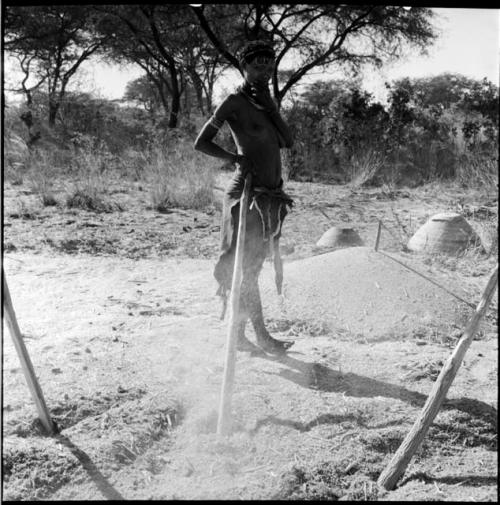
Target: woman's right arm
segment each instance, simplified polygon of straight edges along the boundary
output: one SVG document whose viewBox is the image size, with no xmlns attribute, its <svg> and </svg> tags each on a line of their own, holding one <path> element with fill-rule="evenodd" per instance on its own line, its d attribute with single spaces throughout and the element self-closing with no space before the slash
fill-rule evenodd
<svg viewBox="0 0 500 505">
<path fill-rule="evenodd" d="M 231 152 L 221 147 L 213 141 L 219 130 L 223 126 L 224 122 L 234 114 L 234 101 L 232 96 L 228 96 L 219 106 L 209 120 L 205 123 L 197 137 L 194 144 L 195 149 L 208 155 L 234 163 L 238 163 L 244 175 L 249 171 L 252 171 L 252 163 L 248 158 L 240 154 Z"/>
<path fill-rule="evenodd" d="M 229 161 L 232 163 L 236 162 L 239 155 L 226 150 L 213 141 L 218 131 L 223 125 L 226 120 L 232 115 L 233 110 L 231 97 L 228 97 L 222 102 L 208 121 L 204 124 L 195 141 L 194 146 L 195 149 L 208 155 Z"/>
</svg>

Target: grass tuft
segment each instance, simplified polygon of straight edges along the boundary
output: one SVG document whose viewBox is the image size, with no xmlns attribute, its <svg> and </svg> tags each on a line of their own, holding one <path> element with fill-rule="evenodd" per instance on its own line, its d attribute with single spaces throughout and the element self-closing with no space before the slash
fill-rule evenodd
<svg viewBox="0 0 500 505">
<path fill-rule="evenodd" d="M 356 153 L 351 158 L 349 168 L 348 178 L 352 187 L 357 187 L 366 186 L 374 183 L 384 167 L 385 161 L 384 157 L 378 150 L 371 148 Z"/>
<path fill-rule="evenodd" d="M 105 201 L 106 190 L 107 186 L 105 156 L 98 151 L 92 153 L 90 149 L 80 151 L 80 156 L 73 158 L 78 172 L 75 175 L 75 182 L 72 183 L 72 187 L 69 191 L 66 198 L 66 205 L 70 208 L 74 208 L 101 213 L 109 213 L 116 209 L 112 203 Z"/>
<path fill-rule="evenodd" d="M 98 193 L 98 191 L 92 188 L 79 188 L 77 187 L 74 192 L 68 195 L 66 201 L 67 208 L 76 208 L 89 211 L 106 213 L 108 212 L 112 212 L 113 208 L 112 204 L 105 202 L 103 198 Z"/>
</svg>

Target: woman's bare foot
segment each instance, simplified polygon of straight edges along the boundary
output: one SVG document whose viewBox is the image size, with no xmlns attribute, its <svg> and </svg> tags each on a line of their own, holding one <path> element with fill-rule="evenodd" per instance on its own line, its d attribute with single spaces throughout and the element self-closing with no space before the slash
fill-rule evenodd
<svg viewBox="0 0 500 505">
<path fill-rule="evenodd" d="M 245 337 L 246 336 L 239 335 L 237 341 L 237 349 L 238 351 L 249 352 L 261 352 L 261 349 L 254 344 Z"/>
<path fill-rule="evenodd" d="M 262 337 L 257 336 L 257 344 L 265 351 L 272 354 L 284 354 L 294 343 L 294 341 L 283 341 L 275 339 L 268 334 L 266 337 Z"/>
</svg>

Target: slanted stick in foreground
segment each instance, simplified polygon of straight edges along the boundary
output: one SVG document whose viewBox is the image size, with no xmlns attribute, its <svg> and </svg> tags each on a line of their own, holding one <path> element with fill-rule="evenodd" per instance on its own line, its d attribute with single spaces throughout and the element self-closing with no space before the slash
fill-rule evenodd
<svg viewBox="0 0 500 505">
<path fill-rule="evenodd" d="M 18 325 L 6 279 L 5 274 L 2 267 L 3 306 L 4 310 L 4 316 L 23 370 L 26 380 L 37 409 L 39 416 L 41 422 L 48 434 L 55 434 L 57 431 L 56 425 L 52 420 L 44 399 L 42 391 L 35 374 L 33 366 Z"/>
<path fill-rule="evenodd" d="M 419 447 L 438 412 L 455 377 L 465 354 L 491 301 L 497 285 L 498 269 L 498 263 L 492 273 L 475 312 L 469 320 L 464 332 L 455 349 L 444 366 L 417 420 L 388 465 L 380 475 L 377 484 L 388 490 L 393 490 L 399 479 L 403 475 L 410 460 Z"/>
<path fill-rule="evenodd" d="M 239 308 L 243 261 L 244 246 L 246 230 L 246 222 L 251 182 L 251 175 L 246 175 L 244 187 L 240 202 L 239 224 L 237 234 L 237 241 L 234 266 L 230 296 L 230 312 L 229 327 L 226 345 L 224 372 L 219 410 L 217 429 L 217 435 L 227 435 L 230 429 L 231 417 L 231 401 L 235 370 L 236 347 L 236 343 L 239 320 L 241 316 Z"/>
<path fill-rule="evenodd" d="M 376 238 L 374 249 L 376 251 L 378 251 L 379 244 L 381 233 L 382 222 L 380 219 L 378 222 L 378 226 Z"/>
</svg>

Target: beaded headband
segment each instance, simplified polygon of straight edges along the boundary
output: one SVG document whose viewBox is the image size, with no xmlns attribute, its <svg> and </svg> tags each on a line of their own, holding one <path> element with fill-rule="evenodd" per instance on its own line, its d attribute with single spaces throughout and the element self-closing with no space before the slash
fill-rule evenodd
<svg viewBox="0 0 500 505">
<path fill-rule="evenodd" d="M 275 59 L 275 53 L 272 47 L 266 43 L 251 43 L 244 47 L 240 54 L 240 63 L 250 63 L 258 56 L 264 56 Z"/>
</svg>

